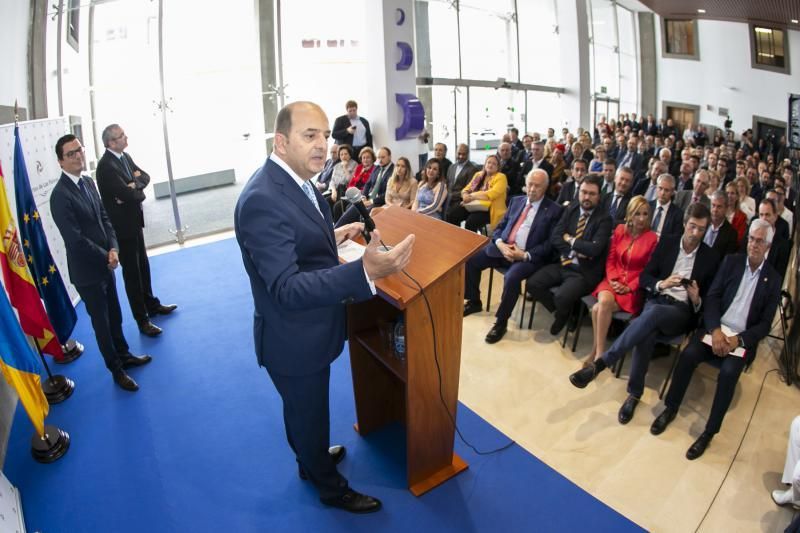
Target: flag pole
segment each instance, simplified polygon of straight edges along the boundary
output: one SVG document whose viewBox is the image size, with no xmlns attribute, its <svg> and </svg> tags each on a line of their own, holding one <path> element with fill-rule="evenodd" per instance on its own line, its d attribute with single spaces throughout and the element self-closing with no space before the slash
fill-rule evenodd
<svg viewBox="0 0 800 533">
<path fill-rule="evenodd" d="M 75 386 L 74 382 L 70 379 L 60 374 L 53 375 L 50 370 L 40 346 L 38 340 L 34 338 L 34 343 L 48 377 L 42 384 L 42 389 L 48 401 L 51 405 L 63 402 L 71 396 L 74 390 Z"/>
</svg>

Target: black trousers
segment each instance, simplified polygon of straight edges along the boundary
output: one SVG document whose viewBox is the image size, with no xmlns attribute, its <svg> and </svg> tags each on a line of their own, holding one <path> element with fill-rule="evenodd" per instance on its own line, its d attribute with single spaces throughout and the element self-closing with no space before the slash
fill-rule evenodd
<svg viewBox="0 0 800 533">
<path fill-rule="evenodd" d="M 706 431 L 713 434 L 718 433 L 726 413 L 734 396 L 736 384 L 745 365 L 744 357 L 728 356 L 721 358 L 715 355 L 710 347 L 702 342 L 702 335 L 698 333 L 680 355 L 669 390 L 665 399 L 666 406 L 677 410 L 682 402 L 694 371 L 701 362 L 721 361 L 720 369 L 717 380 L 717 384 L 711 410 L 706 426 Z"/>
<path fill-rule="evenodd" d="M 148 316 L 160 305 L 159 299 L 153 296 L 152 291 L 150 267 L 147 255 L 142 230 L 133 238 L 118 238 L 119 256 L 126 291 L 133 316 L 137 323 L 148 320 Z"/>
<path fill-rule="evenodd" d="M 122 316 L 113 272 L 109 271 L 108 275 L 99 283 L 86 286 L 75 286 L 85 305 L 90 317 L 98 346 L 108 369 L 112 372 L 122 369 L 120 356 L 129 353 L 129 348 L 122 331 Z"/>
<path fill-rule="evenodd" d="M 575 303 L 581 298 L 591 292 L 594 287 L 590 285 L 576 267 L 570 266 L 562 266 L 559 262 L 542 267 L 528 280 L 528 290 L 533 296 L 535 300 L 541 303 L 551 312 L 555 311 L 556 319 L 566 319 Z M 549 291 L 551 287 L 559 287 L 554 294 Z"/>
<path fill-rule="evenodd" d="M 468 260 L 465 267 L 465 299 L 473 301 L 480 301 L 480 285 L 481 273 L 484 269 L 503 267 L 509 269 L 504 276 L 504 282 L 501 300 L 495 315 L 498 322 L 506 322 L 511 315 L 520 293 L 522 282 L 536 272 L 537 265 L 529 262 L 517 262 L 511 263 L 503 258 L 497 258 L 489 256 L 484 249 Z M 487 246 L 495 246 L 491 244 Z"/>
<path fill-rule="evenodd" d="M 448 210 L 447 217 L 447 222 L 456 225 L 460 225 L 462 221 L 466 221 L 465 226 L 467 230 L 473 231 L 477 231 L 490 222 L 489 211 L 479 211 L 471 212 L 461 205 L 452 209 Z"/>
<path fill-rule="evenodd" d="M 297 462 L 302 465 L 310 480 L 316 487 L 321 498 L 328 498 L 342 495 L 348 488 L 348 482 L 339 472 L 328 452 L 330 444 L 329 427 L 330 427 L 329 398 L 330 367 L 326 366 L 324 370 L 310 375 L 296 376 L 286 376 L 269 373 L 282 399 L 285 429 L 288 442 L 296 457 Z"/>
</svg>

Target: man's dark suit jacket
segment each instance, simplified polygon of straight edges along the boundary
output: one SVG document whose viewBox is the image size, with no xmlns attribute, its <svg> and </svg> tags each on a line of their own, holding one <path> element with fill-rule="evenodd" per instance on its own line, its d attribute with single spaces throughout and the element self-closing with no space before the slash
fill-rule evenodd
<svg viewBox="0 0 800 533">
<path fill-rule="evenodd" d="M 614 217 L 613 216 L 612 233 L 614 228 L 619 223 L 624 222 L 627 208 L 632 196 L 630 191 L 620 198 Z M 598 207 L 609 215 L 614 196 L 613 192 L 603 196 Z"/>
<path fill-rule="evenodd" d="M 111 249 L 119 249 L 115 232 L 110 220 L 105 210 L 93 181 L 85 176 L 81 179 L 92 198 L 91 202 L 75 183 L 63 173 L 51 193 L 50 202 L 51 213 L 65 243 L 70 280 L 76 287 L 89 286 L 106 280 L 109 274 L 108 263 L 108 254 Z"/>
<path fill-rule="evenodd" d="M 330 209 L 320 193 L 315 193 L 322 215 L 292 178 L 276 163 L 269 158 L 244 187 L 235 210 L 235 231 L 251 286 L 255 306 L 254 317 L 254 342 L 259 364 L 266 367 L 270 373 L 285 376 L 310 375 L 322 371 L 342 352 L 346 333 L 345 324 L 347 303 L 369 299 L 372 295 L 366 279 L 361 259 L 340 265 L 336 246 Z"/>
<path fill-rule="evenodd" d="M 681 245 L 682 236 L 664 236 L 660 238 L 655 250 L 640 276 L 640 288 L 645 291 L 646 297 L 657 297 L 660 293 L 656 289 L 656 284 L 672 275 Z M 701 299 L 705 297 L 710 288 L 719 263 L 719 257 L 710 247 L 701 242 L 697 251 L 690 279 L 697 282 Z"/>
<path fill-rule="evenodd" d="M 141 205 L 145 198 L 144 189 L 150 182 L 150 176 L 136 165 L 128 154 L 123 153 L 131 170 L 130 177 L 126 171 L 121 160 L 107 149 L 98 162 L 96 174 L 97 184 L 104 206 L 119 239 L 135 238 L 145 225 Z M 135 171 L 141 172 L 137 178 L 132 175 Z M 129 183 L 135 183 L 135 188 L 128 187 Z"/>
<path fill-rule="evenodd" d="M 721 259 L 728 255 L 736 253 L 738 246 L 738 235 L 736 231 L 726 218 L 721 226 L 713 245 L 712 248 Z M 709 227 L 706 231 L 710 231 L 711 227 L 711 223 L 709 221 Z"/>
<path fill-rule="evenodd" d="M 641 168 L 643 163 L 642 155 L 636 152 L 632 156 L 631 160 L 627 165 L 632 169 L 635 175 Z M 625 158 L 627 154 L 627 150 L 619 152 L 616 160 L 617 162 L 617 168 L 621 168 L 622 162 Z"/>
<path fill-rule="evenodd" d="M 645 195 L 650 185 L 651 181 L 649 176 L 645 175 L 636 180 L 636 181 L 632 188 L 631 193 L 633 196 L 640 195 Z"/>
<path fill-rule="evenodd" d="M 780 232 L 776 223 L 776 230 L 767 257 L 767 262 L 771 264 L 778 274 L 783 279 L 790 259 L 793 241 L 778 235 Z M 747 249 L 748 238 L 750 231 L 749 223 L 740 247 L 740 253 L 746 253 Z M 783 222 L 788 228 L 788 223 L 784 220 L 778 217 L 778 222 Z"/>
<path fill-rule="evenodd" d="M 683 211 L 685 211 L 691 203 L 694 193 L 692 189 L 677 191 L 673 200 L 673 204 L 679 207 Z M 700 197 L 699 202 L 710 208 L 710 198 L 704 194 Z"/>
<path fill-rule="evenodd" d="M 525 251 L 530 255 L 530 263 L 539 267 L 549 263 L 552 257 L 551 231 L 560 218 L 563 209 L 557 204 L 544 196 L 534 219 L 526 241 Z M 504 216 L 494 230 L 491 242 L 484 247 L 486 252 L 490 257 L 503 258 L 502 254 L 496 246 L 497 238 L 508 244 L 508 240 L 513 227 L 521 215 L 528 200 L 527 196 L 514 198 Z"/>
<path fill-rule="evenodd" d="M 394 163 L 389 163 L 381 181 L 378 185 L 378 192 L 373 204 L 375 207 L 384 205 L 387 184 L 394 171 Z M 377 167 L 365 185 L 362 193 L 365 198 L 369 198 L 370 194 L 376 183 L 378 176 L 381 171 L 381 167 Z"/>
<path fill-rule="evenodd" d="M 574 236 L 581 213 L 579 202 L 575 202 L 565 209 L 559 221 L 552 232 L 551 241 L 560 258 L 569 256 L 571 251 L 583 256 L 578 258 L 580 271 L 589 286 L 594 287 L 601 281 L 604 275 L 607 249 L 611 239 L 612 227 L 612 221 L 606 212 L 598 208 L 594 209 L 586 223 L 582 238 L 576 239 L 572 247 L 562 237 L 566 233 Z"/>
<path fill-rule="evenodd" d="M 346 130 L 351 126 L 351 121 L 348 115 L 346 114 L 336 118 L 333 127 L 331 135 L 339 145 L 346 144 L 353 146 L 353 135 Z M 365 137 L 366 141 L 365 146 L 373 147 L 373 142 L 372 135 L 369 123 L 364 117 L 358 116 L 364 126 L 366 131 Z M 359 161 L 358 154 L 354 154 L 355 159 Z"/>
<path fill-rule="evenodd" d="M 737 333 L 742 337 L 745 349 L 745 360 L 749 362 L 755 358 L 758 344 L 769 332 L 779 302 L 782 279 L 769 262 L 765 262 L 760 273 L 746 320 L 746 330 Z M 725 257 L 704 300 L 703 329 L 709 333 L 720 326 L 722 317 L 732 304 L 745 271 L 749 268 L 746 254 L 734 254 Z"/>
<path fill-rule="evenodd" d="M 461 191 L 467 186 L 474 176 L 481 168 L 471 161 L 466 161 L 457 176 L 456 173 L 458 163 L 454 163 L 448 168 L 447 177 L 447 181 L 449 188 L 448 201 L 448 209 L 461 204 Z"/>
<path fill-rule="evenodd" d="M 576 202 L 577 197 L 576 192 L 576 183 L 573 179 L 565 183 L 564 183 L 560 191 L 556 202 L 560 205 L 564 206 L 566 204 L 570 205 Z"/>
<path fill-rule="evenodd" d="M 673 201 L 666 213 L 666 219 L 662 226 L 660 237 L 667 235 L 682 235 L 683 231 L 683 221 L 684 213 Z M 654 231 L 656 230 L 655 226 L 652 223 L 658 209 L 657 200 L 654 200 L 649 202 L 651 214 L 650 215 L 651 226 Z"/>
<path fill-rule="evenodd" d="M 509 190 L 509 196 L 523 194 L 522 187 L 524 183 L 520 178 L 520 168 L 515 162 L 513 157 L 501 164 L 499 171 L 505 175 L 507 179 Z"/>
<path fill-rule="evenodd" d="M 520 177 L 524 187 L 525 180 L 527 176 L 533 168 L 533 160 L 529 159 L 521 164 Z M 546 171 L 549 178 L 551 178 L 554 170 L 553 166 L 543 158 L 538 167 L 538 168 Z"/>
<path fill-rule="evenodd" d="M 651 135 L 655 137 L 659 134 L 659 129 L 657 123 L 653 122 L 654 123 L 648 123 L 646 122 L 642 124 L 642 128 L 646 135 Z"/>
</svg>

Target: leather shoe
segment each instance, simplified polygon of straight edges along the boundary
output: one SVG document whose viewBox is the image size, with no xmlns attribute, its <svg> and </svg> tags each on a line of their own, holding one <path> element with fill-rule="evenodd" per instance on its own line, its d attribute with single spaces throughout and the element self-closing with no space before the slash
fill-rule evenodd
<svg viewBox="0 0 800 533">
<path fill-rule="evenodd" d="M 702 456 L 709 444 L 713 437 L 713 434 L 704 431 L 693 444 L 689 448 L 686 453 L 686 458 L 690 460 L 694 460 Z"/>
<path fill-rule="evenodd" d="M 497 342 L 502 339 L 507 330 L 507 324 L 504 322 L 496 322 L 493 326 L 488 333 L 485 338 L 485 342 L 489 344 L 493 344 Z"/>
<path fill-rule="evenodd" d="M 334 445 L 328 449 L 328 452 L 335 465 L 338 465 L 344 458 L 346 454 L 346 448 L 341 445 Z M 302 466 L 303 465 L 298 464 L 298 474 L 301 480 L 307 480 L 308 476 Z"/>
<path fill-rule="evenodd" d="M 640 399 L 630 394 L 621 407 L 618 414 L 618 419 L 619 423 L 624 425 L 630 422 L 634 414 L 636 407 Z"/>
<path fill-rule="evenodd" d="M 668 407 L 666 407 L 658 416 L 654 421 L 651 426 L 650 430 L 651 434 L 656 435 L 660 435 L 666 428 L 674 419 L 676 417 L 677 411 Z"/>
<path fill-rule="evenodd" d="M 557 336 L 564 327 L 566 325 L 568 317 L 560 317 L 557 315 L 555 319 L 550 328 L 550 335 Z"/>
<path fill-rule="evenodd" d="M 468 301 L 464 304 L 463 315 L 464 317 L 482 311 L 482 303 L 479 301 Z"/>
<path fill-rule="evenodd" d="M 122 368 L 125 369 L 146 365 L 152 361 L 152 357 L 149 355 L 136 356 L 130 353 L 121 356 Z"/>
<path fill-rule="evenodd" d="M 150 337 L 155 337 L 161 334 L 163 331 L 161 328 L 149 321 L 141 321 L 138 325 L 140 332 Z"/>
<path fill-rule="evenodd" d="M 326 505 L 339 508 L 352 513 L 360 514 L 376 512 L 381 509 L 382 503 L 377 499 L 367 495 L 348 489 L 345 493 L 340 496 L 329 498 L 320 498 L 321 502 Z"/>
<path fill-rule="evenodd" d="M 166 315 L 171 313 L 179 307 L 175 304 L 161 305 L 161 304 L 155 308 L 148 313 L 152 316 L 157 315 Z"/>
<path fill-rule="evenodd" d="M 594 380 L 597 375 L 604 367 L 600 368 L 597 363 L 602 360 L 600 359 L 590 363 L 586 366 L 575 372 L 568 377 L 570 381 L 576 388 L 585 388 L 590 382 Z"/>
<path fill-rule="evenodd" d="M 120 370 L 113 373 L 113 378 L 116 383 L 124 390 L 131 392 L 135 392 L 139 390 L 138 384 L 123 370 Z"/>
</svg>

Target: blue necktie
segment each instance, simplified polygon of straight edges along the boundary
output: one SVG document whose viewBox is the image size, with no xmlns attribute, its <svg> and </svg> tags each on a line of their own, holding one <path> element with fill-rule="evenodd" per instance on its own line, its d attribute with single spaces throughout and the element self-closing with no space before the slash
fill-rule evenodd
<svg viewBox="0 0 800 533">
<path fill-rule="evenodd" d="M 301 187 L 306 195 L 312 203 L 318 212 L 322 215 L 318 202 L 312 187 L 309 181 L 305 181 Z"/>
<path fill-rule="evenodd" d="M 652 224 L 652 229 L 657 232 L 659 231 L 659 225 L 662 215 L 663 211 L 663 207 L 659 206 L 657 210 L 656 216 L 654 218 Z"/>
<path fill-rule="evenodd" d="M 121 161 L 130 179 L 133 180 L 133 174 L 125 156 L 124 157 L 124 153 L 120 158 Z"/>
<path fill-rule="evenodd" d="M 613 200 L 611 206 L 609 210 L 609 215 L 611 216 L 612 220 L 615 219 L 616 212 L 618 207 L 619 197 L 616 193 L 613 197 Z"/>
</svg>

